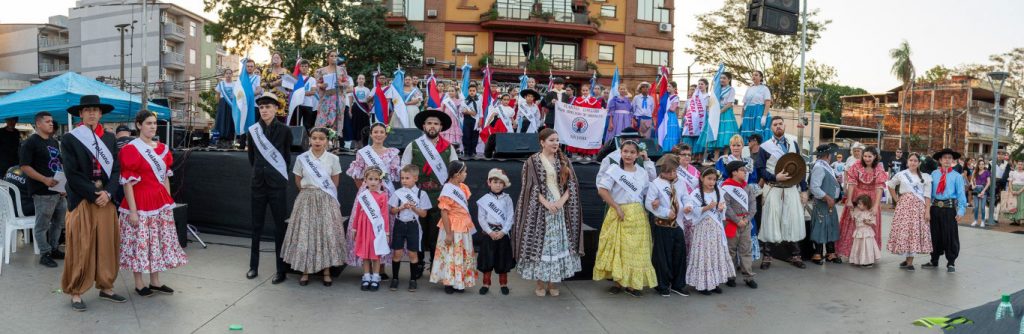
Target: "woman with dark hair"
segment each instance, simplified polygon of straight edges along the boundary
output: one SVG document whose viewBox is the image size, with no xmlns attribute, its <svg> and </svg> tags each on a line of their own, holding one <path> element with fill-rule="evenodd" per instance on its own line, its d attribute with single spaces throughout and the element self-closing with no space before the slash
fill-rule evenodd
<svg viewBox="0 0 1024 334">
<path fill-rule="evenodd" d="M 397 148 L 383 146 L 387 136 L 387 127 L 382 123 L 375 123 L 369 127 L 369 136 L 371 143 L 357 151 L 355 160 L 348 167 L 345 173 L 353 179 L 356 186 L 356 193 L 362 192 L 365 188 L 363 175 L 366 169 L 375 166 L 381 169 L 385 174 L 381 179 L 382 187 L 390 196 L 394 191 L 393 179 L 399 176 L 401 158 Z M 363 263 L 355 253 L 354 244 L 355 232 L 350 223 L 347 231 L 348 247 L 347 264 L 359 267 Z M 381 263 L 389 263 L 391 255 L 385 255 Z M 383 279 L 388 279 L 387 275 L 382 275 Z M 356 212 L 353 206 L 352 217 Z M 381 273 L 385 272 L 381 269 Z"/>
<path fill-rule="evenodd" d="M 282 87 L 283 76 L 290 75 L 288 70 L 283 65 L 283 56 L 278 52 L 273 52 L 270 65 L 264 69 L 262 75 L 263 79 L 261 85 L 264 91 L 273 93 L 277 98 L 282 107 L 278 111 L 277 117 L 280 121 L 284 121 L 288 109 L 290 89 Z"/>
<path fill-rule="evenodd" d="M 722 290 L 718 285 L 728 282 L 731 277 L 735 277 L 735 266 L 729 252 L 724 229 L 726 212 L 725 193 L 717 186 L 720 176 L 715 168 L 707 168 L 701 174 L 700 187 L 692 192 L 688 202 L 684 204 L 683 211 L 692 232 L 691 241 L 688 252 L 688 259 L 686 277 L 686 283 L 694 288 L 703 295 L 709 295 L 713 292 L 721 294 Z"/>
<path fill-rule="evenodd" d="M 752 77 L 753 85 L 748 88 L 745 93 L 743 103 L 744 107 L 743 114 L 743 120 L 740 130 L 744 139 L 749 140 L 750 136 L 756 133 L 761 134 L 763 138 L 771 138 L 770 125 L 768 121 L 771 117 L 768 111 L 772 105 L 772 98 L 770 90 L 764 83 L 764 76 L 763 72 L 758 70 L 753 73 Z"/>
<path fill-rule="evenodd" d="M 222 74 L 224 79 L 216 85 L 215 90 L 219 95 L 219 99 L 216 108 L 216 112 L 215 125 L 213 130 L 217 135 L 219 139 L 213 144 L 224 143 L 216 146 L 223 147 L 228 147 L 233 142 L 235 135 L 235 128 L 231 103 L 235 99 L 234 90 L 234 81 L 235 79 L 233 70 L 229 68 L 224 70 Z"/>
<path fill-rule="evenodd" d="M 929 221 L 930 221 L 931 194 L 932 176 L 920 171 L 922 156 L 916 153 L 911 153 L 907 159 L 907 168 L 895 174 L 886 184 L 892 194 L 896 194 L 897 185 L 899 190 L 899 199 L 897 203 L 887 244 L 888 251 L 897 255 L 904 256 L 905 260 L 898 266 L 902 269 L 913 271 L 914 267 L 913 262 L 915 254 L 929 254 L 932 250 Z"/>
<path fill-rule="evenodd" d="M 468 205 L 471 194 L 468 187 L 464 183 L 468 174 L 466 164 L 458 160 L 449 162 L 448 167 L 449 174 L 438 200 L 438 207 L 441 212 L 441 219 L 438 223 L 439 232 L 429 282 L 443 284 L 446 294 L 461 293 L 467 288 L 474 286 L 478 275 L 472 237 L 475 230 L 474 223 L 469 213 Z"/>
<path fill-rule="evenodd" d="M 702 77 L 698 82 L 697 88 L 688 101 L 687 105 L 687 109 L 684 114 L 684 120 L 681 132 L 681 142 L 690 146 L 694 154 L 700 154 L 704 152 L 705 148 L 702 143 L 699 145 L 700 136 L 707 118 L 707 109 L 709 101 L 709 96 L 707 92 L 708 81 Z"/>
<path fill-rule="evenodd" d="M 579 181 L 567 158 L 559 149 L 558 133 L 548 128 L 539 133 L 541 151 L 531 156 L 524 164 L 522 171 L 522 189 L 517 203 L 512 235 L 514 256 L 518 264 L 517 269 L 524 279 L 536 281 L 535 295 L 542 297 L 548 294 L 555 296 L 561 294 L 554 284 L 572 276 L 582 268 L 580 258 L 583 254 L 582 235 L 582 212 L 579 194 Z"/>
<path fill-rule="evenodd" d="M 328 51 L 327 58 L 327 65 L 317 70 L 315 74 L 318 82 L 318 88 L 322 93 L 323 97 L 319 100 L 318 111 L 314 126 L 335 129 L 337 119 L 343 107 L 339 94 L 343 91 L 341 86 L 346 82 L 347 73 L 343 67 L 339 66 L 337 60 L 338 56 L 337 51 Z M 339 130 L 343 130 L 342 126 L 338 126 Z M 328 82 L 324 80 L 333 81 Z"/>
<path fill-rule="evenodd" d="M 881 248 L 881 225 L 880 200 L 888 176 L 880 162 L 878 150 L 874 147 L 869 147 L 864 150 L 860 161 L 847 170 L 847 187 L 844 193 L 847 201 L 840 219 L 840 237 L 836 244 L 836 251 L 840 256 L 849 257 L 856 227 L 856 223 L 852 215 L 854 209 L 853 200 L 865 194 L 872 200 L 871 207 L 874 212 L 876 224 L 872 226 L 875 231 L 875 241 Z"/>
<path fill-rule="evenodd" d="M 160 272 L 183 265 L 187 262 L 187 256 L 180 246 L 175 228 L 173 209 L 174 203 L 169 191 L 170 185 L 169 178 L 172 174 L 170 170 L 173 160 L 169 147 L 154 140 L 156 133 L 156 115 L 148 111 L 140 111 L 135 118 L 135 124 L 139 131 L 139 137 L 121 149 L 119 154 L 121 167 L 120 182 L 123 186 L 125 196 L 119 208 L 120 242 L 120 268 L 134 272 L 135 292 L 142 296 L 149 296 L 156 292 L 171 294 L 175 291 L 161 283 L 159 276 Z M 149 273 L 150 281 L 148 288 L 143 281 L 143 273 Z"/>
</svg>

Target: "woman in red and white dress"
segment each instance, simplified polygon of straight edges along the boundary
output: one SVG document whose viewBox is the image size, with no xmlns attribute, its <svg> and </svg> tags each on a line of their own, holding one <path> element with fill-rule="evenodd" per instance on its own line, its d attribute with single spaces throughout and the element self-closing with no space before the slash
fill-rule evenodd
<svg viewBox="0 0 1024 334">
<path fill-rule="evenodd" d="M 591 96 L 591 86 L 588 84 L 582 84 L 580 91 L 580 96 L 574 98 L 571 104 L 575 106 L 602 109 L 601 99 Z M 590 159 L 598 153 L 599 149 L 584 149 L 571 146 L 567 146 L 566 148 L 568 152 L 585 159 Z"/>
<path fill-rule="evenodd" d="M 180 246 L 173 217 L 174 202 L 169 191 L 170 185 L 169 178 L 172 174 L 170 170 L 173 160 L 170 149 L 162 143 L 156 142 L 153 138 L 156 134 L 156 115 L 147 111 L 142 111 L 136 116 L 135 123 L 140 133 L 139 137 L 123 147 L 120 152 L 119 159 L 121 166 L 120 182 L 124 188 L 124 198 L 119 209 L 120 243 L 120 269 L 132 271 L 134 275 L 135 291 L 142 296 L 149 296 L 156 292 L 171 294 L 175 291 L 160 282 L 159 273 L 168 269 L 179 267 L 187 262 L 187 256 Z M 147 287 L 143 281 L 143 273 L 149 273 L 150 282 Z"/>
</svg>

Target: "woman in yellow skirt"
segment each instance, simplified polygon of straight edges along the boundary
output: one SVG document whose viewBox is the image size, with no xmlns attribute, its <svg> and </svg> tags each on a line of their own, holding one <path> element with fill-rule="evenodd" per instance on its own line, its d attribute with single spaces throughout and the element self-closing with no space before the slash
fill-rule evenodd
<svg viewBox="0 0 1024 334">
<path fill-rule="evenodd" d="M 597 256 L 593 276 L 593 280 L 604 280 L 610 278 L 616 283 L 608 292 L 615 295 L 624 291 L 633 296 L 638 297 L 642 296 L 641 289 L 657 285 L 656 274 L 651 260 L 653 246 L 650 227 L 643 204 L 643 195 L 651 180 L 647 170 L 654 168 L 652 161 L 643 161 L 651 166 L 637 167 L 638 157 L 643 156 L 636 141 L 627 141 L 620 144 L 621 160 L 614 163 L 598 177 L 598 194 L 609 207 L 600 232 Z"/>
</svg>

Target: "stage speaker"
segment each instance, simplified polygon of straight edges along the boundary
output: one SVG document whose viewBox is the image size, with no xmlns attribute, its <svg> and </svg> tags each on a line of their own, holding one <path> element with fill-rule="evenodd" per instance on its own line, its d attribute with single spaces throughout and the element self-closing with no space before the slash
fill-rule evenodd
<svg viewBox="0 0 1024 334">
<path fill-rule="evenodd" d="M 304 126 L 288 126 L 292 136 L 292 141 L 291 146 L 292 151 L 304 152 L 304 151 L 308 150 L 309 146 L 308 134 Z"/>
<path fill-rule="evenodd" d="M 485 152 L 485 156 L 489 158 L 525 158 L 541 150 L 538 137 L 536 133 L 501 133 L 495 135 L 490 139 L 494 141 L 493 151 L 489 152 Z M 487 145 L 486 148 L 491 148 L 493 145 Z"/>
<path fill-rule="evenodd" d="M 412 142 L 425 134 L 417 128 L 406 129 L 392 128 L 385 141 L 384 146 L 396 148 L 401 152 Z"/>
<path fill-rule="evenodd" d="M 792 13 L 774 7 L 750 4 L 749 8 L 747 28 L 778 35 L 792 35 L 797 33 L 798 23 L 798 14 Z"/>
<path fill-rule="evenodd" d="M 785 11 L 791 13 L 795 14 L 799 14 L 799 0 L 752 0 L 750 6 L 763 6 L 777 9 Z"/>
</svg>

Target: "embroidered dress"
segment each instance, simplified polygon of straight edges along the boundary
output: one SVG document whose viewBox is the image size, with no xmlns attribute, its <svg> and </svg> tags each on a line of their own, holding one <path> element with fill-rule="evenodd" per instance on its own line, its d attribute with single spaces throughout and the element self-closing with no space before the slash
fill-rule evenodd
<svg viewBox="0 0 1024 334">
<path fill-rule="evenodd" d="M 863 166 L 861 162 L 854 164 L 847 172 L 847 179 L 852 189 L 851 194 L 846 195 L 851 199 L 855 199 L 865 194 L 871 198 L 872 203 L 878 203 L 878 196 L 877 192 L 884 184 L 889 175 L 883 170 L 881 163 L 878 163 L 874 169 L 870 169 Z M 849 205 L 845 207 L 840 219 L 840 237 L 836 244 L 837 253 L 842 256 L 850 256 L 852 242 L 853 242 L 856 225 L 852 216 L 854 208 Z M 881 247 L 881 213 L 879 209 L 875 215 L 875 224 L 870 227 L 874 229 L 873 237 L 876 239 L 877 247 Z"/>
<path fill-rule="evenodd" d="M 357 201 L 353 209 L 352 221 L 349 226 L 355 233 L 353 251 L 358 258 L 364 260 L 380 261 L 382 257 L 377 255 L 374 248 L 374 240 L 376 236 L 373 230 L 373 225 L 370 218 L 366 216 L 362 208 L 361 204 Z M 364 191 L 370 191 L 371 195 L 381 211 L 388 210 L 388 195 L 387 191 L 373 192 L 366 188 Z M 391 229 L 389 224 L 386 220 L 384 226 L 385 233 L 390 234 Z"/>
<path fill-rule="evenodd" d="M 716 208 L 706 211 L 701 210 L 707 203 L 716 202 L 722 203 L 724 196 L 720 191 L 708 193 L 704 193 L 701 188 L 692 193 L 691 197 L 684 207 L 693 210 L 687 215 L 687 225 L 692 225 L 686 275 L 686 283 L 700 291 L 712 290 L 719 285 L 726 282 L 730 277 L 735 277 L 735 267 L 729 253 L 723 225 L 725 217 L 725 212 Z"/>
<path fill-rule="evenodd" d="M 929 221 L 924 218 L 925 214 L 930 208 L 926 206 L 925 200 L 917 197 L 913 192 L 912 187 L 916 184 L 922 190 L 922 194 L 925 199 L 930 199 L 931 175 L 923 173 L 919 175 L 905 171 L 895 174 L 886 185 L 893 189 L 896 185 L 900 186 L 900 196 L 895 209 L 894 216 L 886 249 L 893 254 L 904 255 L 911 253 L 930 253 L 932 249 Z"/>
<path fill-rule="evenodd" d="M 744 99 L 743 121 L 740 128 L 741 135 L 745 140 L 749 140 L 750 136 L 754 134 L 760 134 L 764 140 L 770 137 L 770 124 L 768 124 L 771 117 L 770 113 L 766 115 L 765 101 L 772 100 L 770 91 L 767 86 L 761 85 L 753 86 L 748 88 L 745 94 Z"/>
<path fill-rule="evenodd" d="M 282 87 L 280 83 L 276 86 L 272 86 L 271 82 L 282 78 L 280 71 L 275 71 L 271 68 L 268 68 L 263 71 L 262 75 L 263 79 L 261 83 L 264 92 L 270 92 L 274 94 L 281 105 L 281 107 L 278 111 L 276 116 L 279 117 L 279 120 L 284 121 L 287 114 L 289 102 L 289 92 Z M 283 72 L 287 73 L 287 70 L 282 68 Z"/>
<path fill-rule="evenodd" d="M 515 221 L 512 236 L 514 255 L 517 261 L 517 270 L 525 280 L 538 280 L 546 282 L 559 282 L 570 277 L 582 270 L 580 256 L 582 252 L 582 212 L 579 199 L 577 178 L 573 171 L 564 190 L 559 184 L 558 174 L 562 167 L 558 160 L 550 163 L 540 152 L 530 157 L 523 167 L 523 187 L 518 201 Z M 542 194 L 549 201 L 557 201 L 565 191 L 569 191 L 569 198 L 562 210 L 552 213 L 541 205 L 538 199 Z"/>
<path fill-rule="evenodd" d="M 621 133 L 625 128 L 632 127 L 634 118 L 632 117 L 631 104 L 628 98 L 624 96 L 616 96 L 609 101 L 607 105 L 609 116 L 606 134 L 604 137 L 604 142 L 607 142 L 613 139 Z"/>
<path fill-rule="evenodd" d="M 294 269 L 306 273 L 314 273 L 333 266 L 339 266 L 345 263 L 346 255 L 346 244 L 343 221 L 338 201 L 315 184 L 301 163 L 297 161 L 294 165 L 292 173 L 303 178 L 302 185 L 294 205 L 285 236 L 281 252 L 282 259 Z M 337 156 L 325 151 L 318 160 L 328 175 L 337 175 L 341 173 L 341 167 Z"/>
<path fill-rule="evenodd" d="M 855 210 L 852 215 L 856 223 L 856 228 L 853 234 L 853 239 L 850 252 L 849 261 L 852 264 L 863 265 L 872 264 L 881 258 L 881 253 L 878 245 L 875 241 L 876 237 L 876 229 L 867 223 L 877 223 L 874 214 L 869 210 Z"/>
<path fill-rule="evenodd" d="M 347 249 L 347 257 L 346 264 L 353 266 L 361 266 L 363 260 L 355 253 L 355 243 L 356 233 L 351 219 L 360 213 L 354 204 L 350 214 L 350 220 L 346 231 Z M 379 155 L 384 162 L 386 162 L 386 166 L 379 166 L 389 175 L 389 179 L 392 179 L 399 174 L 401 161 L 398 148 L 386 148 L 385 152 Z M 369 166 L 360 154 L 356 154 L 355 160 L 351 163 L 345 174 L 355 179 L 362 179 L 364 170 Z M 391 261 L 391 253 L 383 257 L 385 262 Z M 366 189 L 365 183 L 356 193 L 360 193 Z M 388 215 L 389 219 L 389 225 L 393 224 L 391 215 Z M 388 188 L 384 187 L 385 191 Z"/>
<path fill-rule="evenodd" d="M 130 144 L 122 148 L 118 156 L 121 166 L 120 181 L 122 185 L 131 184 L 139 218 L 138 224 L 132 224 L 129 219 L 130 208 L 127 200 L 122 201 L 119 211 L 118 221 L 120 228 L 120 269 L 142 273 L 155 273 L 178 267 L 187 263 L 187 256 L 180 246 L 175 226 L 173 212 L 174 202 L 161 180 L 157 179 L 150 164 L 134 145 Z M 165 144 L 159 143 L 153 150 L 164 163 L 167 168 L 167 177 L 171 176 L 170 167 L 174 160 Z"/>
<path fill-rule="evenodd" d="M 337 118 L 340 111 L 343 111 L 344 104 L 339 97 L 338 88 L 332 89 L 321 90 L 322 94 L 316 109 L 317 115 L 314 127 L 324 127 L 334 129 L 336 124 Z M 318 76 L 317 83 L 324 84 L 324 78 L 326 74 L 333 74 L 344 75 L 344 72 L 330 70 L 328 66 L 318 70 Z"/>
<path fill-rule="evenodd" d="M 474 231 L 474 225 L 468 211 L 463 206 L 447 196 L 441 196 L 438 201 L 438 207 L 447 212 L 454 241 L 448 246 L 445 242 L 447 235 L 442 220 L 438 222 L 439 233 L 436 248 L 436 257 L 432 264 L 430 283 L 439 283 L 459 290 L 474 286 L 478 275 L 476 268 L 476 256 L 473 249 L 472 235 Z M 458 184 L 466 199 L 470 198 L 471 194 L 468 187 L 464 184 Z"/>
</svg>

